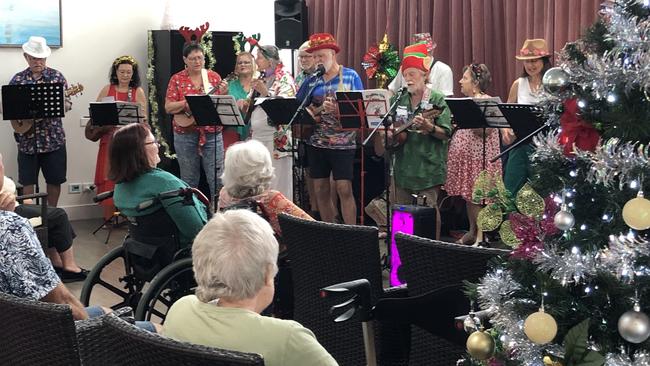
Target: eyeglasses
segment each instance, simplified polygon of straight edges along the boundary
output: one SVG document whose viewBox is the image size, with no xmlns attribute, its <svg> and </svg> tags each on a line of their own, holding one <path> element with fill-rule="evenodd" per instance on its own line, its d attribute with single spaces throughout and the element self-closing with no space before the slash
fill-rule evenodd
<svg viewBox="0 0 650 366">
<path fill-rule="evenodd" d="M 297 57 L 300 59 L 304 59 L 311 58 L 315 57 L 312 55 L 302 55 Z"/>
<path fill-rule="evenodd" d="M 156 146 L 160 146 L 160 143 L 157 141 L 153 141 L 151 142 L 145 142 L 144 145 L 151 145 L 155 144 Z"/>
<path fill-rule="evenodd" d="M 249 65 L 253 63 L 250 61 L 240 61 L 236 63 L 238 64 L 236 65 Z"/>
<path fill-rule="evenodd" d="M 196 57 L 187 58 L 188 61 L 191 62 L 200 62 L 204 61 L 204 56 L 194 56 Z"/>
</svg>

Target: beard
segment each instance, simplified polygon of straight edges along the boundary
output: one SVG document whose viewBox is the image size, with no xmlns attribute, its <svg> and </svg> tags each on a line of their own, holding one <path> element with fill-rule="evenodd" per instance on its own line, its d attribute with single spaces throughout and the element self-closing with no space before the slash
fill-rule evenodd
<svg viewBox="0 0 650 366">
<path fill-rule="evenodd" d="M 326 72 L 330 71 L 333 65 L 333 60 L 328 60 L 330 61 L 324 61 L 322 64 Z"/>
</svg>

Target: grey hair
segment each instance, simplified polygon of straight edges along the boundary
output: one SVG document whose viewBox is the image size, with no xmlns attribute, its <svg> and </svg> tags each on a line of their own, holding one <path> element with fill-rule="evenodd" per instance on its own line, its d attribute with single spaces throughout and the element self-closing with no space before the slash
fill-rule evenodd
<svg viewBox="0 0 650 366">
<path fill-rule="evenodd" d="M 224 298 L 234 301 L 253 298 L 264 286 L 269 275 L 274 277 L 277 272 L 277 261 L 279 246 L 270 224 L 257 214 L 248 210 L 238 209 L 216 214 L 197 235 L 192 246 L 192 255 L 194 275 L 197 282 L 196 295 L 201 302 L 209 302 L 216 299 Z"/>
<path fill-rule="evenodd" d="M 274 175 L 270 152 L 261 142 L 252 139 L 247 141 L 231 145 L 226 151 L 224 165 L 224 172 L 221 177 L 226 192 L 233 198 L 245 198 L 258 195 L 269 189 L 272 180 Z"/>
</svg>

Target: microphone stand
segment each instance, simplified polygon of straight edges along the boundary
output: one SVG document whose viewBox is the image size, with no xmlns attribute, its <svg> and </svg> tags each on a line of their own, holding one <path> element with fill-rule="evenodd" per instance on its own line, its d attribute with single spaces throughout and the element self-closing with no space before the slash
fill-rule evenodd
<svg viewBox="0 0 650 366">
<path fill-rule="evenodd" d="M 311 79 L 311 76 L 314 76 L 315 78 L 314 82 L 309 89 L 307 93 L 294 114 L 291 118 L 289 122 L 284 129 L 284 133 L 290 130 L 292 125 L 295 121 L 301 114 L 305 112 L 307 102 L 318 84 L 317 80 L 318 81 L 322 76 L 325 72 L 324 68 L 318 68 L 317 71 L 312 74 L 309 78 L 305 79 L 305 83 L 306 82 Z M 301 208 L 305 208 L 304 189 L 303 187 L 299 187 L 299 199 Z M 300 158 L 300 153 L 298 150 L 298 155 L 300 162 L 301 167 L 299 172 L 300 176 L 299 181 L 304 183 L 304 174 L 303 159 Z M 293 166 L 295 167 L 296 163 L 295 159 L 295 155 L 292 151 Z M 295 147 L 296 143 L 291 146 Z M 305 155 L 307 150 L 305 149 Z M 307 144 L 306 140 L 304 143 Z M 293 140 L 293 133 L 292 138 Z"/>
<path fill-rule="evenodd" d="M 387 251 L 385 256 L 383 265 L 384 269 L 390 269 L 390 263 L 392 234 L 390 197 L 391 175 L 392 154 L 391 149 L 389 146 L 388 131 L 393 121 L 389 118 L 395 111 L 397 104 L 407 90 L 407 88 L 403 86 L 398 92 L 393 102 L 385 114 L 382 118 L 380 123 L 373 129 L 367 138 L 363 141 L 362 145 L 366 146 L 379 128 L 383 126 L 384 130 L 384 186 L 386 194 L 386 235 L 385 242 Z"/>
</svg>

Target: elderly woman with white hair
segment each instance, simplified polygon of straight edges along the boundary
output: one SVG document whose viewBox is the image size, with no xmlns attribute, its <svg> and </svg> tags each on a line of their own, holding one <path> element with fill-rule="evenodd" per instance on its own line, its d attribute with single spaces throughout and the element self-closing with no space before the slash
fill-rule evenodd
<svg viewBox="0 0 650 366">
<path fill-rule="evenodd" d="M 254 106 L 250 121 L 252 138 L 262 142 L 272 155 L 272 163 L 277 173 L 271 183 L 271 187 L 283 193 L 289 200 L 293 200 L 293 183 L 291 150 L 292 150 L 290 131 L 285 131 L 282 125 L 271 126 L 266 112 L 259 106 Z M 291 75 L 283 69 L 283 65 L 280 60 L 278 47 L 270 45 L 259 47 L 256 54 L 255 62 L 258 70 L 264 73 L 264 77 L 252 81 L 251 86 L 260 96 L 273 98 L 278 97 L 294 97 L 296 90 L 294 81 Z M 287 123 L 290 121 L 274 121 Z"/>
<path fill-rule="evenodd" d="M 279 213 L 285 213 L 311 221 L 311 217 L 280 192 L 271 188 L 275 169 L 271 161 L 271 156 L 265 145 L 255 139 L 230 145 L 225 154 L 224 171 L 222 177 L 223 187 L 219 196 L 218 210 L 222 210 L 241 203 L 255 202 L 262 206 L 263 210 L 268 216 L 269 222 L 278 236 L 281 232 L 277 217 Z"/>
<path fill-rule="evenodd" d="M 338 365 L 331 355 L 320 345 L 311 331 L 294 321 L 267 317 L 259 314 L 272 302 L 274 294 L 274 277 L 277 271 L 278 244 L 270 225 L 258 215 L 247 210 L 231 210 L 216 215 L 196 236 L 192 251 L 193 266 L 197 284 L 196 295 L 185 296 L 176 302 L 169 311 L 164 325 L 163 334 L 175 339 L 224 349 L 261 354 L 266 366 L 293 365 Z"/>
</svg>

